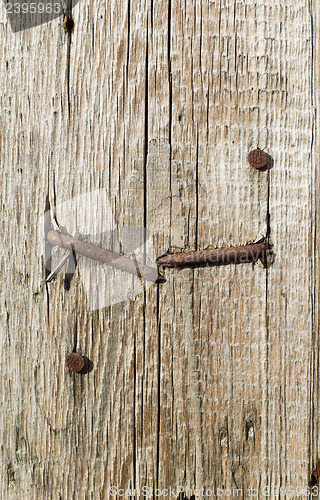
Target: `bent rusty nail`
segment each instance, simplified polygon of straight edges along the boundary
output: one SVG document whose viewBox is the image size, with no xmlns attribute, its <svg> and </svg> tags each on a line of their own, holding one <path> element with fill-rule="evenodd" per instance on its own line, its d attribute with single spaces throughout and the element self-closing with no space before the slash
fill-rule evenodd
<svg viewBox="0 0 320 500">
<path fill-rule="evenodd" d="M 48 283 L 51 282 L 64 265 L 68 260 L 70 257 L 71 253 L 69 252 L 67 252 L 59 262 L 52 272 L 50 273 L 46 279 L 47 284 Z"/>
<path fill-rule="evenodd" d="M 185 268 L 191 268 L 245 263 L 255 262 L 259 259 L 264 259 L 267 251 L 271 249 L 271 245 L 264 241 L 241 246 L 225 248 L 211 249 L 170 254 L 165 255 L 157 258 L 157 264 L 164 267 L 171 268 L 176 268 L 180 269 Z"/>
<path fill-rule="evenodd" d="M 158 271 L 158 269 L 150 267 L 141 263 L 137 263 L 133 260 L 125 256 L 119 255 L 90 243 L 76 239 L 68 235 L 65 235 L 55 230 L 49 230 L 47 234 L 47 239 L 50 243 L 70 251 L 70 252 L 74 249 L 75 253 L 109 265 L 115 268 L 156 283 L 163 283 L 167 281 Z"/>
<path fill-rule="evenodd" d="M 72 254 L 72 250 L 71 252 L 67 252 L 59 262 L 52 272 L 50 273 L 46 279 L 47 284 L 48 283 L 52 281 L 64 265 L 70 258 Z M 89 235 L 80 235 L 78 232 L 75 237 L 79 237 L 79 240 L 87 239 Z"/>
</svg>

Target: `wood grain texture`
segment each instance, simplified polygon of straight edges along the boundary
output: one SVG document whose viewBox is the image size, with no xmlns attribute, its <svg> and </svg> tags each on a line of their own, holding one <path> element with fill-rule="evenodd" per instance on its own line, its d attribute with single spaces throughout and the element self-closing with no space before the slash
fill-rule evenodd
<svg viewBox="0 0 320 500">
<path fill-rule="evenodd" d="M 82 0 L 73 9 L 74 22 L 68 67 L 68 39 L 61 19 L 14 34 L 7 22 L 0 23 L 0 116 L 2 237 L 1 252 L 0 420 L 1 438 L 0 499 L 98 499 L 121 498 L 109 488 L 136 489 L 149 488 L 145 498 L 156 498 L 153 490 L 181 486 L 187 490 L 182 499 L 236 496 L 250 499 L 249 488 L 258 488 L 261 499 L 266 488 L 276 488 L 278 498 L 287 498 L 283 488 L 293 487 L 293 498 L 301 498 L 319 457 L 319 267 L 318 263 L 319 151 L 319 5 L 312 2 L 236 2 L 148 0 L 108 1 Z M 103 217 L 97 217 L 90 241 L 117 253 L 124 249 L 121 228 L 148 228 L 157 257 L 173 246 L 188 250 L 243 245 L 266 235 L 270 218 L 270 242 L 274 245 L 275 261 L 267 270 L 258 264 L 165 271 L 165 285 L 134 284 L 136 292 L 121 302 L 93 309 L 85 287 L 83 271 L 88 265 L 81 257 L 69 291 L 63 289 L 63 272 L 50 285 L 45 284 L 43 213 L 56 205 L 56 218 L 73 236 L 79 228 L 79 214 L 74 218 L 62 210 L 63 202 L 99 190 L 106 190 L 108 202 L 104 219 L 110 218 L 112 229 L 106 234 Z M 84 375 L 68 372 L 63 360 L 74 349 L 93 362 L 93 370 Z M 256 147 L 265 148 L 274 161 L 271 170 L 260 173 L 248 165 L 247 154 Z M 122 288 L 119 270 L 105 286 Z M 52 249 L 53 259 L 61 257 L 60 250 Z"/>
</svg>

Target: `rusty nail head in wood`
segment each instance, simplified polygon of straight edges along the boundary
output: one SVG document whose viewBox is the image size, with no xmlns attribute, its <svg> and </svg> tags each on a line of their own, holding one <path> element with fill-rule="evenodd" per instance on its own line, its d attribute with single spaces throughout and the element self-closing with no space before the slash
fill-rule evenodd
<svg viewBox="0 0 320 500">
<path fill-rule="evenodd" d="M 251 166 L 259 170 L 267 167 L 269 157 L 267 153 L 258 148 L 256 149 L 251 151 L 248 156 L 248 161 Z"/>
<path fill-rule="evenodd" d="M 84 360 L 82 356 L 80 354 L 76 353 L 70 353 L 67 357 L 65 361 L 66 366 L 72 371 L 76 372 L 80 372 L 83 369 L 84 365 Z"/>
</svg>

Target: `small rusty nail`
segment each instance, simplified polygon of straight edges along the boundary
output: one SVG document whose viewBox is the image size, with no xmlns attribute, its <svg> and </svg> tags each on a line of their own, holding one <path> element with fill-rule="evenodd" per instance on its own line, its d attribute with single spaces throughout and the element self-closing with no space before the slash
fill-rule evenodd
<svg viewBox="0 0 320 500">
<path fill-rule="evenodd" d="M 84 365 L 84 360 L 82 356 L 80 354 L 76 353 L 70 353 L 66 358 L 65 363 L 68 368 L 72 371 L 76 372 L 80 372 L 83 369 Z"/>
<path fill-rule="evenodd" d="M 248 156 L 248 161 L 251 166 L 259 170 L 267 167 L 269 157 L 267 153 L 258 148 L 256 149 L 251 151 Z"/>
</svg>

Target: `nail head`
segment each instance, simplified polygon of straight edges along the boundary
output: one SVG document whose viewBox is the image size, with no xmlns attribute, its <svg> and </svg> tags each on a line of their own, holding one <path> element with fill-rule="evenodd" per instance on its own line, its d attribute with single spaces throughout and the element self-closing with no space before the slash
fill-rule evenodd
<svg viewBox="0 0 320 500">
<path fill-rule="evenodd" d="M 248 156 L 248 161 L 251 166 L 257 169 L 261 169 L 266 167 L 268 163 L 268 154 L 265 152 L 259 149 L 255 149 L 250 152 Z"/>
<path fill-rule="evenodd" d="M 72 371 L 76 372 L 80 372 L 83 369 L 84 365 L 84 360 L 82 356 L 80 354 L 76 353 L 70 353 L 67 357 L 65 361 L 66 366 Z"/>
</svg>

